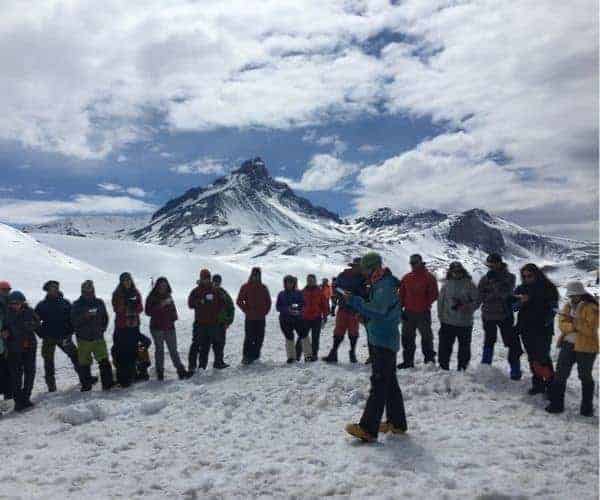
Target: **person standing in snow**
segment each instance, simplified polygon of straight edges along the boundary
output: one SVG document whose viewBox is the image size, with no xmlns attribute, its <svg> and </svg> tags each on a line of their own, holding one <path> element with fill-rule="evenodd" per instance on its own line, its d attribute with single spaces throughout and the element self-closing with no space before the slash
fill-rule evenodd
<svg viewBox="0 0 600 500">
<path fill-rule="evenodd" d="M 327 278 L 323 278 L 321 283 L 320 288 L 327 302 L 328 308 L 328 315 L 330 314 L 332 305 L 331 303 L 332 295 L 332 288 Z"/>
<path fill-rule="evenodd" d="M 80 371 L 77 349 L 72 340 L 73 328 L 71 321 L 71 303 L 63 297 L 58 281 L 51 280 L 44 284 L 43 289 L 46 293 L 46 298 L 36 306 L 35 311 L 42 323 L 37 333 L 42 340 L 42 357 L 44 361 L 45 380 L 49 392 L 56 392 L 55 366 L 55 351 L 58 346 L 69 358 L 76 372 L 83 388 L 84 380 Z"/>
<path fill-rule="evenodd" d="M 550 356 L 554 326 L 554 319 L 558 308 L 559 294 L 557 288 L 535 264 L 529 263 L 522 267 L 521 272 L 522 283 L 515 291 L 514 295 L 515 307 L 518 311 L 516 330 L 521 337 L 527 354 L 532 375 L 532 386 L 528 393 L 532 395 L 549 392 L 550 385 L 554 376 L 553 364 Z"/>
<path fill-rule="evenodd" d="M 287 363 L 291 364 L 296 362 L 296 355 L 295 348 L 294 333 L 297 334 L 302 346 L 302 350 L 306 361 L 312 361 L 312 349 L 303 318 L 304 305 L 304 298 L 302 293 L 297 288 L 297 279 L 289 275 L 284 277 L 283 283 L 284 288 L 277 297 L 276 308 L 280 314 L 279 321 L 281 330 L 285 338 L 286 344 Z"/>
<path fill-rule="evenodd" d="M 577 364 L 577 369 L 581 385 L 581 401 L 580 412 L 582 416 L 590 417 L 594 415 L 593 403 L 595 383 L 593 377 L 593 368 L 599 349 L 598 329 L 599 323 L 599 309 L 597 299 L 590 295 L 580 281 L 568 282 L 566 295 L 568 300 L 559 316 L 559 326 L 561 333 L 557 343 L 560 350 L 556 368 L 556 373 L 550 389 L 550 403 L 545 410 L 550 413 L 562 413 L 564 409 L 564 404 L 566 384 L 571 372 L 573 365 Z"/>
<path fill-rule="evenodd" d="M 439 339 L 439 365 L 443 369 L 448 371 L 454 343 L 458 339 L 458 370 L 462 371 L 467 369 L 471 356 L 471 344 L 474 313 L 480 305 L 477 288 L 469 274 L 460 262 L 451 262 L 447 273 L 446 282 L 442 287 L 437 302 L 438 317 L 440 322 Z"/>
<path fill-rule="evenodd" d="M 312 351 L 312 356 L 311 361 L 317 361 L 320 342 L 320 335 L 323 324 L 326 323 L 329 312 L 329 302 L 321 287 L 317 285 L 316 277 L 313 273 L 307 276 L 307 282 L 306 286 L 302 291 L 304 302 L 303 318 L 304 322 L 304 326 L 310 336 Z M 299 338 L 296 344 L 296 358 L 299 362 L 302 352 L 302 342 Z"/>
<path fill-rule="evenodd" d="M 183 364 L 180 358 L 177 347 L 177 340 L 175 324 L 178 318 L 177 310 L 172 295 L 172 289 L 166 277 L 159 277 L 155 282 L 153 287 L 146 299 L 145 306 L 145 314 L 150 317 L 150 331 L 154 341 L 155 351 L 156 378 L 160 381 L 164 380 L 164 345 L 167 345 L 168 350 L 171 361 L 177 372 L 179 379 L 184 379 L 188 377 L 188 373 Z"/>
<path fill-rule="evenodd" d="M 214 368 L 217 369 L 224 369 L 229 367 L 229 364 L 225 363 L 224 358 L 224 352 L 226 341 L 226 332 L 233 322 L 235 317 L 235 307 L 232 299 L 228 292 L 222 287 L 222 276 L 216 273 L 212 278 L 212 282 L 217 292 L 221 294 L 224 303 L 224 307 L 219 316 L 218 322 L 221 333 L 217 341 L 213 342 Z"/>
<path fill-rule="evenodd" d="M 32 407 L 31 396 L 34 384 L 36 369 L 36 357 L 37 343 L 35 332 L 39 327 L 40 323 L 36 313 L 28 305 L 25 297 L 20 291 L 12 291 L 8 297 L 8 312 L 3 337 L 6 343 L 8 355 L 8 362 L 12 387 L 12 393 L 15 403 L 14 411 L 21 412 Z"/>
<path fill-rule="evenodd" d="M 11 290 L 11 284 L 7 281 L 0 281 L 0 392 L 3 396 L 4 400 L 8 400 L 12 399 L 12 385 L 10 379 L 10 374 L 7 356 L 8 357 L 6 340 L 5 339 L 8 335 L 7 327 L 8 307 L 8 296 Z"/>
<path fill-rule="evenodd" d="M 247 365 L 252 363 L 260 358 L 262 346 L 264 341 L 266 321 L 265 319 L 270 311 L 272 303 L 270 293 L 268 289 L 262 282 L 262 272 L 260 267 L 254 267 L 251 272 L 248 282 L 240 288 L 236 302 L 237 306 L 245 313 L 245 320 L 244 327 L 245 331 L 243 347 L 243 358 L 242 363 Z"/>
<path fill-rule="evenodd" d="M 113 349 L 117 382 L 123 387 L 129 387 L 136 377 L 136 366 L 138 351 L 138 344 L 140 336 L 140 315 L 143 311 L 142 297 L 137 289 L 130 273 L 125 272 L 120 275 L 119 284 L 112 295 L 112 304 L 115 315 L 115 328 L 113 336 Z"/>
<path fill-rule="evenodd" d="M 338 304 L 339 299 L 339 295 L 336 291 L 337 285 L 337 278 L 333 276 L 331 283 L 331 288 L 332 294 L 330 299 L 331 301 L 331 317 L 335 317 L 336 313 L 336 309 Z"/>
<path fill-rule="evenodd" d="M 484 342 L 481 363 L 491 365 L 493 360 L 498 328 L 504 344 L 508 351 L 508 360 L 510 368 L 510 376 L 512 380 L 520 380 L 522 375 L 521 370 L 520 358 L 523 353 L 519 337 L 514 327 L 514 317 L 510 300 L 516 284 L 515 275 L 509 272 L 507 266 L 498 253 L 492 253 L 487 257 L 486 264 L 489 269 L 486 275 L 481 278 L 478 285 L 484 334 Z"/>
<path fill-rule="evenodd" d="M 433 335 L 431 325 L 431 306 L 438 298 L 438 288 L 437 281 L 434 275 L 428 271 L 421 255 L 415 254 L 410 257 L 409 261 L 412 271 L 408 273 L 402 278 L 399 289 L 400 300 L 404 308 L 403 313 L 402 335 L 403 361 L 397 368 L 404 369 L 414 367 L 414 359 L 416 348 L 416 331 L 418 330 L 421 336 L 421 345 L 425 363 L 435 363 L 435 354 L 433 342 Z"/>
<path fill-rule="evenodd" d="M 221 292 L 215 288 L 211 280 L 211 274 L 209 270 L 203 268 L 200 273 L 200 278 L 197 283 L 197 287 L 193 289 L 188 298 L 188 305 L 195 313 L 192 342 L 189 353 L 189 372 L 194 375 L 197 364 L 204 371 L 207 367 L 211 346 L 217 345 L 218 350 L 223 337 L 223 329 L 220 322 L 226 308 L 225 301 Z M 216 357 L 214 368 L 218 368 Z"/>
<path fill-rule="evenodd" d="M 344 297 L 345 304 L 358 312 L 365 321 L 372 362 L 371 388 L 362 418 L 358 424 L 348 424 L 345 429 L 349 434 L 366 442 L 376 442 L 379 432 L 401 434 L 407 431 L 406 417 L 402 393 L 398 383 L 396 371 L 396 358 L 400 345 L 399 323 L 401 322 L 401 306 L 397 292 L 399 281 L 388 268 L 383 267 L 381 255 L 371 252 L 362 257 L 361 268 L 371 285 L 367 302 L 362 297 L 348 293 Z M 380 423 L 385 409 L 387 422 Z"/>
<path fill-rule="evenodd" d="M 104 301 L 96 297 L 94 284 L 92 280 L 87 280 L 81 284 L 81 295 L 73 304 L 71 308 L 71 320 L 75 333 L 78 345 L 78 358 L 82 380 L 82 391 L 91 391 L 94 381 L 91 371 L 91 366 L 94 358 L 98 364 L 101 382 L 103 390 L 110 390 L 114 384 L 113 373 L 104 336 L 109 324 L 109 318 Z"/>
<path fill-rule="evenodd" d="M 341 289 L 354 295 L 363 297 L 366 296 L 366 283 L 360 268 L 360 258 L 355 258 L 341 274 L 336 277 L 336 288 L 333 292 L 338 295 L 338 307 L 333 335 L 333 345 L 328 355 L 322 359 L 329 363 L 338 363 L 338 350 L 347 332 L 350 344 L 349 359 L 351 363 L 357 363 L 356 352 L 356 347 L 359 336 L 359 327 L 360 321 L 359 316 L 355 311 L 351 310 L 343 300 L 339 302 L 342 298 L 337 290 Z"/>
</svg>

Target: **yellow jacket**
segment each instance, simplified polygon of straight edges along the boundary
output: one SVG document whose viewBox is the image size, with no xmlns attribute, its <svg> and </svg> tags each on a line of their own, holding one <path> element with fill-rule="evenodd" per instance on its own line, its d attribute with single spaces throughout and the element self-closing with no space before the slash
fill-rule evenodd
<svg viewBox="0 0 600 500">
<path fill-rule="evenodd" d="M 599 315 L 598 305 L 586 302 L 578 306 L 576 317 L 571 316 L 572 305 L 568 303 L 565 305 L 559 318 L 559 326 L 561 333 L 558 342 L 560 343 L 567 334 L 576 333 L 576 337 L 574 350 L 577 352 L 598 353 L 599 349 L 598 327 Z"/>
</svg>

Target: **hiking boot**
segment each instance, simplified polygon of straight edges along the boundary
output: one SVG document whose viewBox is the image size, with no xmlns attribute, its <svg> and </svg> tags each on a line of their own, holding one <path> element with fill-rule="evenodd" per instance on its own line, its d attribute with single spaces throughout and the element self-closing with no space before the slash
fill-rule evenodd
<svg viewBox="0 0 600 500">
<path fill-rule="evenodd" d="M 297 362 L 295 358 L 288 358 L 287 360 L 287 364 L 293 364 Z"/>
<path fill-rule="evenodd" d="M 229 367 L 230 365 L 222 361 L 218 363 L 214 363 L 213 368 L 219 370 L 225 369 Z"/>
<path fill-rule="evenodd" d="M 407 432 L 406 429 L 399 427 L 394 426 L 392 423 L 388 422 L 382 422 L 379 428 L 379 432 L 384 434 L 388 433 L 397 434 L 404 434 Z"/>
<path fill-rule="evenodd" d="M 552 414 L 559 414 L 564 412 L 564 407 L 560 407 L 551 403 L 547 407 L 546 405 L 545 411 Z"/>
<path fill-rule="evenodd" d="M 156 376 L 158 381 L 164 381 L 164 371 L 158 371 L 157 369 L 156 374 Z"/>
<path fill-rule="evenodd" d="M 328 363 L 336 363 L 338 362 L 337 353 L 332 351 L 327 356 L 322 358 L 322 360 Z"/>
<path fill-rule="evenodd" d="M 349 351 L 349 359 L 350 363 L 357 363 L 357 360 L 356 355 L 354 351 Z"/>
<path fill-rule="evenodd" d="M 398 365 L 397 366 L 398 369 L 409 369 L 414 368 L 414 363 L 404 362 L 403 362 Z"/>
<path fill-rule="evenodd" d="M 348 424 L 345 428 L 346 432 L 352 436 L 357 438 L 366 443 L 373 443 L 377 441 L 377 437 L 373 436 L 361 428 L 359 424 Z"/>
</svg>

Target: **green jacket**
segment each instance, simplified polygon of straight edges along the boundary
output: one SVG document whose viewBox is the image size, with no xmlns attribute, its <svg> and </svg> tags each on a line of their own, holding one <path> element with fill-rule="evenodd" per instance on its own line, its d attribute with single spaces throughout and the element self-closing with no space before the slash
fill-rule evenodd
<svg viewBox="0 0 600 500">
<path fill-rule="evenodd" d="M 354 294 L 350 299 L 348 305 L 365 318 L 369 344 L 389 349 L 397 352 L 400 347 L 399 325 L 401 321 L 401 306 L 398 293 L 399 280 L 386 268 L 381 278 L 372 284 L 368 301 Z"/>
<path fill-rule="evenodd" d="M 225 289 L 221 288 L 219 289 L 222 294 L 222 298 L 225 303 L 225 307 L 223 309 L 219 314 L 218 319 L 218 324 L 228 327 L 233 323 L 235 315 L 235 306 L 233 301 L 231 297 Z"/>
</svg>

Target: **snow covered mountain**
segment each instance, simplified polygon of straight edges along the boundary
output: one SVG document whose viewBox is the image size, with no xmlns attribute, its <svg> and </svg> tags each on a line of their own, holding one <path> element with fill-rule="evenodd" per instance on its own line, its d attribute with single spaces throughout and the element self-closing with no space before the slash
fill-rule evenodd
<svg viewBox="0 0 600 500">
<path fill-rule="evenodd" d="M 150 218 L 148 215 L 124 216 L 118 215 L 80 215 L 78 216 L 71 216 L 47 223 L 34 225 L 28 225 L 21 228 L 23 232 L 28 233 L 58 234 L 67 236 L 90 237 L 117 238 L 115 239 L 129 238 L 129 233 L 136 228 L 147 223 Z"/>
</svg>

